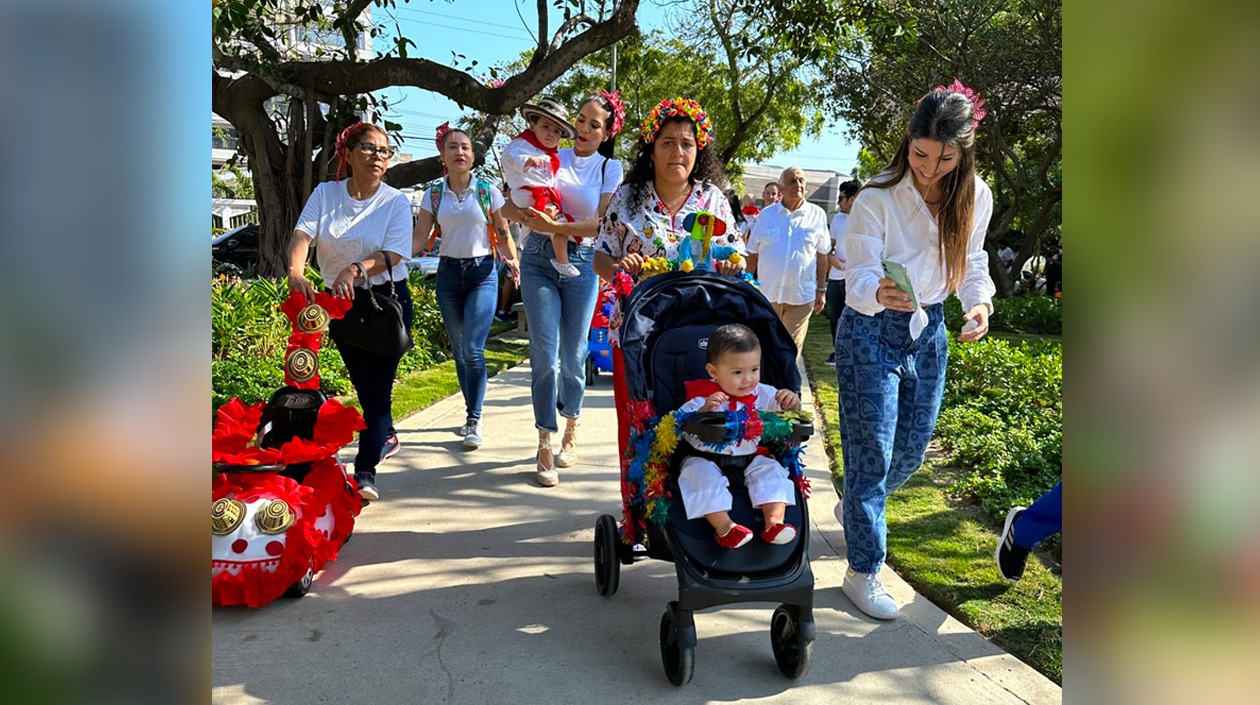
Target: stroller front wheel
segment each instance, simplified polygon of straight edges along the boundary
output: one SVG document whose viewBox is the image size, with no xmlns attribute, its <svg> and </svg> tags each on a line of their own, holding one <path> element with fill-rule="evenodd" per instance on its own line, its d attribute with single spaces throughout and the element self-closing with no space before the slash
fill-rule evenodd
<svg viewBox="0 0 1260 705">
<path fill-rule="evenodd" d="M 803 677 L 810 669 L 812 656 L 813 630 L 812 618 L 808 625 L 804 623 L 802 609 L 796 605 L 781 604 L 773 613 L 771 623 L 771 633 L 772 649 L 779 669 L 786 676 L 793 679 Z"/>
<path fill-rule="evenodd" d="M 663 665 L 668 679 L 675 686 L 685 685 L 692 679 L 694 668 L 694 651 L 696 636 L 691 612 L 679 609 L 677 601 L 671 601 L 662 617 L 660 628 L 660 647 Z"/>
<path fill-rule="evenodd" d="M 594 561 L 596 585 L 600 595 L 608 597 L 616 593 L 619 585 L 620 560 L 619 555 L 619 540 L 616 519 L 609 514 L 600 515 L 595 528 L 594 549 Z"/>
</svg>

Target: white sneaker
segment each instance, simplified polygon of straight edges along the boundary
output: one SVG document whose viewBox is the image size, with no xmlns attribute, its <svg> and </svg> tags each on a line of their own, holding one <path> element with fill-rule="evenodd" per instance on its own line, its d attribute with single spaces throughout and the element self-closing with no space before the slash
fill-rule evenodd
<svg viewBox="0 0 1260 705">
<path fill-rule="evenodd" d="M 580 272 L 575 266 L 570 263 L 562 263 L 555 259 L 551 259 L 550 262 L 554 269 L 563 277 L 569 278 L 579 276 Z"/>
<path fill-rule="evenodd" d="M 481 436 L 482 428 L 481 423 L 477 422 L 472 424 L 468 427 L 468 433 L 464 436 L 463 447 L 471 449 L 477 449 L 482 445 L 483 441 Z"/>
<path fill-rule="evenodd" d="M 876 619 L 888 620 L 895 619 L 899 613 L 899 608 L 884 587 L 878 573 L 859 573 L 850 568 L 846 572 L 841 591 L 864 613 Z"/>
<path fill-rule="evenodd" d="M 467 419 L 465 423 L 457 432 L 458 435 L 462 437 L 466 437 L 478 423 L 472 419 Z"/>
</svg>

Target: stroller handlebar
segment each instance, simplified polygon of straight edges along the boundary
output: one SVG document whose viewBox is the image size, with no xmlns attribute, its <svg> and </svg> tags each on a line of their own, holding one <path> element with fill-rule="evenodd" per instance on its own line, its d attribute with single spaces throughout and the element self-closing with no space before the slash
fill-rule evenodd
<svg viewBox="0 0 1260 705">
<path fill-rule="evenodd" d="M 712 445 L 718 445 L 734 440 L 731 436 L 731 429 L 727 426 L 729 419 L 728 412 L 722 411 L 714 412 L 695 412 L 683 424 L 683 431 L 693 435 L 703 442 Z M 794 443 L 800 443 L 806 441 L 814 432 L 813 422 L 793 419 L 792 432 L 787 441 Z M 778 416 L 773 412 L 758 412 L 763 416 Z"/>
</svg>

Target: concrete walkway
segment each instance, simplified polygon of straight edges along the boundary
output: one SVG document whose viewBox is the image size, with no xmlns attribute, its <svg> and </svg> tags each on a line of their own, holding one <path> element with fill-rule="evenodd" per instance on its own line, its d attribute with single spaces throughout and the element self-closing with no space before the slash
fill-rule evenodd
<svg viewBox="0 0 1260 705">
<path fill-rule="evenodd" d="M 485 409 L 485 447 L 465 452 L 455 431 L 463 421 L 462 397 L 451 397 L 397 424 L 403 449 L 378 469 L 382 499 L 365 509 L 339 559 L 318 576 L 309 595 L 297 600 L 281 599 L 261 609 L 213 609 L 213 702 L 226 704 L 389 703 L 499 704 L 568 703 L 781 703 L 795 705 L 861 703 L 1049 704 L 1063 701 L 1057 685 L 941 611 L 886 568 L 887 587 L 904 607 L 900 619 L 885 623 L 862 616 L 839 589 L 845 567 L 843 534 L 832 513 L 837 499 L 829 484 L 821 441 L 810 443 L 805 459 L 816 492 L 810 502 L 817 634 L 811 672 L 797 682 L 781 676 L 774 662 L 768 633 L 773 604 L 745 604 L 697 613 L 696 673 L 690 684 L 676 689 L 665 678 L 658 647 L 659 622 L 667 602 L 678 597 L 673 564 L 650 560 L 622 567 L 620 590 L 609 599 L 596 594 L 592 561 L 594 524 L 599 514 L 621 515 L 611 379 L 605 374 L 588 390 L 580 435 L 580 465 L 561 472 L 560 486 L 542 489 L 533 482 L 534 432 L 527 362 L 490 380 Z"/>
</svg>

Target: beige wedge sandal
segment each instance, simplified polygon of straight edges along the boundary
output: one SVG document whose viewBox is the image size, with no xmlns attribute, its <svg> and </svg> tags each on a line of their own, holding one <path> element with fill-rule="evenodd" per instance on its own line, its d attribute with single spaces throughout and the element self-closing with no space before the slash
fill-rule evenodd
<svg viewBox="0 0 1260 705">
<path fill-rule="evenodd" d="M 542 487 L 551 487 L 557 485 L 559 480 L 558 472 L 555 468 L 555 460 L 552 455 L 551 440 L 551 433 L 540 430 L 536 460 L 536 480 Z M 544 450 L 550 463 L 546 464 L 543 463 Z"/>
</svg>

